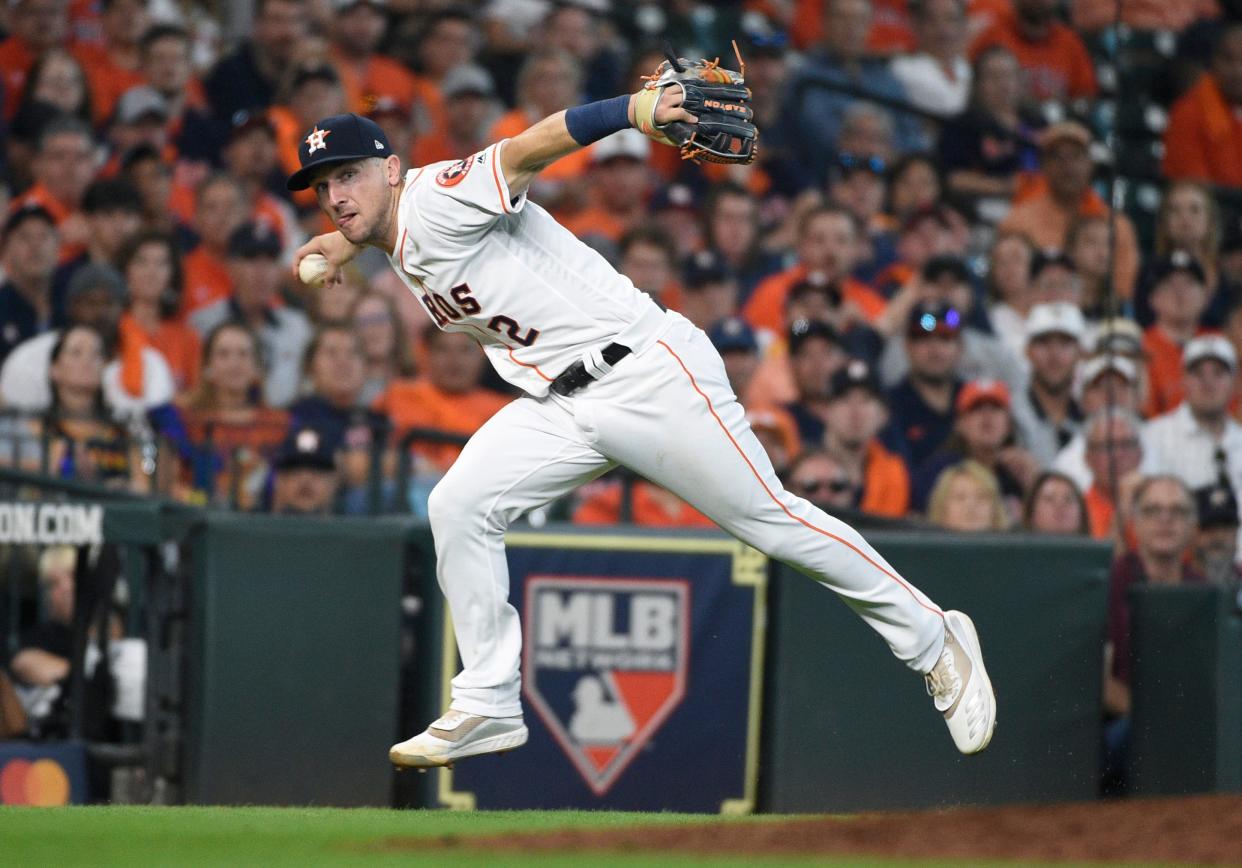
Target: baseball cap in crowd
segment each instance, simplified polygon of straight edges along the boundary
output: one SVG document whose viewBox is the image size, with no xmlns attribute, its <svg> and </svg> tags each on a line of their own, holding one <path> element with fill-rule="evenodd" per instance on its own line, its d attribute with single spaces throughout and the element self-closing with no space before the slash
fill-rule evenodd
<svg viewBox="0 0 1242 868">
<path fill-rule="evenodd" d="M 408 122 L 412 116 L 411 107 L 389 96 L 385 95 L 377 97 L 365 116 L 371 119 L 376 120 L 381 118 L 394 117 L 404 122 Z"/>
<path fill-rule="evenodd" d="M 86 214 L 114 214 L 118 212 L 127 212 L 140 215 L 144 210 L 140 193 L 133 184 L 122 178 L 109 178 L 96 181 L 87 187 L 82 200 L 82 211 Z"/>
<path fill-rule="evenodd" d="M 1074 273 L 1078 272 L 1076 266 L 1066 252 L 1057 248 L 1044 248 L 1036 251 L 1031 261 L 1030 270 L 1030 281 L 1036 280 L 1045 269 L 1052 267 L 1059 267 Z"/>
<path fill-rule="evenodd" d="M 300 169 L 292 174 L 286 184 L 287 189 L 294 191 L 308 189 L 312 174 L 320 167 L 373 157 L 385 158 L 393 154 L 389 140 L 381 127 L 372 120 L 352 113 L 327 117 L 316 124 L 301 141 L 298 148 Z"/>
<path fill-rule="evenodd" d="M 992 403 L 1000 406 L 1006 410 L 1010 409 L 1011 404 L 1010 391 L 1004 382 L 992 379 L 981 379 L 968 382 L 961 389 L 958 394 L 955 407 L 958 413 L 965 413 L 984 403 Z"/>
<path fill-rule="evenodd" d="M 1184 250 L 1175 250 L 1168 254 L 1155 259 L 1151 267 L 1152 283 L 1158 284 L 1174 273 L 1182 272 L 1188 274 L 1201 284 L 1205 284 L 1207 279 L 1204 267 L 1194 256 Z"/>
<path fill-rule="evenodd" d="M 1137 323 L 1125 317 L 1116 317 L 1104 321 L 1097 327 L 1091 351 L 1098 353 L 1113 353 L 1131 356 L 1143 355 L 1143 333 Z"/>
<path fill-rule="evenodd" d="M 495 96 L 495 85 L 491 74 L 480 65 L 469 63 L 463 63 L 452 68 L 446 72 L 440 85 L 440 90 L 444 98 L 449 99 L 466 95 L 485 97 Z"/>
<path fill-rule="evenodd" d="M 936 334 L 953 336 L 959 334 L 963 324 L 962 317 L 958 310 L 941 301 L 930 301 L 915 305 L 908 316 L 907 337 L 911 339 L 924 337 Z"/>
<path fill-rule="evenodd" d="M 704 250 L 691 255 L 686 261 L 683 270 L 683 278 L 685 287 L 690 290 L 697 289 L 711 283 L 716 283 L 729 280 L 733 275 L 731 269 L 720 255 L 710 250 Z"/>
<path fill-rule="evenodd" d="M 834 400 L 843 397 L 854 389 L 861 389 L 876 397 L 881 397 L 882 391 L 878 380 L 870 365 L 865 360 L 854 358 L 834 373 L 830 380 L 829 397 Z"/>
<path fill-rule="evenodd" d="M 1239 524 L 1239 508 L 1237 499 L 1230 485 L 1222 482 L 1196 489 L 1194 492 L 1200 529 L 1227 528 L 1237 528 Z"/>
<path fill-rule="evenodd" d="M 122 94 L 116 104 L 115 117 L 117 122 L 126 125 L 135 124 L 141 120 L 150 118 L 164 123 L 170 116 L 169 104 L 165 97 L 149 85 L 138 85 L 129 88 Z"/>
<path fill-rule="evenodd" d="M 312 428 L 303 428 L 291 434 L 282 444 L 275 455 L 272 465 L 275 471 L 305 468 L 331 471 L 335 471 L 335 456 L 325 443 L 319 432 Z"/>
<path fill-rule="evenodd" d="M 1030 309 L 1026 322 L 1026 341 L 1028 345 L 1037 338 L 1049 334 L 1065 334 L 1081 344 L 1087 330 L 1087 325 L 1081 310 L 1075 305 L 1065 302 L 1053 302 L 1036 305 Z"/>
<path fill-rule="evenodd" d="M 67 303 L 86 293 L 101 289 L 107 291 L 114 302 L 123 303 L 126 296 L 126 288 L 123 276 L 113 267 L 101 264 L 89 263 L 78 268 L 68 282 L 65 292 L 65 299 Z"/>
<path fill-rule="evenodd" d="M 612 134 L 596 142 L 591 149 L 591 163 L 600 164 L 613 159 L 626 158 L 646 162 L 650 153 L 650 140 L 636 129 L 630 128 Z"/>
<path fill-rule="evenodd" d="M 655 213 L 673 210 L 680 210 L 693 212 L 697 214 L 697 198 L 693 190 L 689 185 L 682 183 L 673 183 L 659 187 L 648 202 L 648 213 Z"/>
<path fill-rule="evenodd" d="M 1238 369 L 1238 359 L 1232 343 L 1222 335 L 1214 334 L 1196 336 L 1186 344 L 1183 353 L 1183 369 L 1189 370 L 1200 361 L 1207 359 L 1215 359 L 1225 364 L 1231 371 L 1236 373 Z"/>
<path fill-rule="evenodd" d="M 267 223 L 247 222 L 234 231 L 229 239 L 227 255 L 232 258 L 250 259 L 263 256 L 279 258 L 282 251 L 281 240 Z"/>
<path fill-rule="evenodd" d="M 971 273 L 965 262 L 959 257 L 948 255 L 939 255 L 931 258 L 924 264 L 921 274 L 923 280 L 930 283 L 936 282 L 944 275 L 952 276 L 956 281 L 969 283 L 971 279 Z"/>
<path fill-rule="evenodd" d="M 739 317 L 728 317 L 714 324 L 708 332 L 709 339 L 718 352 L 722 354 L 729 352 L 758 352 L 758 342 L 755 332 L 747 322 Z"/>
<path fill-rule="evenodd" d="M 7 240 L 11 233 L 28 220 L 35 219 L 41 220 L 54 228 L 56 227 L 56 222 L 51 213 L 41 206 L 34 204 L 26 204 L 18 207 L 10 213 L 5 222 L 3 229 L 3 235 L 0 239 L 0 244 Z"/>
<path fill-rule="evenodd" d="M 1081 366 L 1081 382 L 1083 386 L 1089 386 L 1106 373 L 1114 373 L 1120 375 L 1133 385 L 1139 381 L 1136 367 L 1130 359 L 1120 355 L 1099 355 L 1086 360 Z"/>
<path fill-rule="evenodd" d="M 798 319 L 791 324 L 788 334 L 787 342 L 789 355 L 794 357 L 808 341 L 815 339 L 825 340 L 839 347 L 843 348 L 840 336 L 834 328 L 828 324 L 817 320 Z"/>
<path fill-rule="evenodd" d="M 1038 142 L 1041 149 L 1046 150 L 1054 144 L 1063 141 L 1073 141 L 1085 148 L 1089 148 L 1093 140 L 1089 131 L 1083 125 L 1073 121 L 1063 121 L 1046 127 L 1038 136 Z"/>
</svg>

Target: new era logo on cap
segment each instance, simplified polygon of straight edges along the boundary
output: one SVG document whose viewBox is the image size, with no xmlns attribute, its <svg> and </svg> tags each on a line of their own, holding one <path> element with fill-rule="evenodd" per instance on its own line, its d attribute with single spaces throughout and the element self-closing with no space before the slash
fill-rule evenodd
<svg viewBox="0 0 1242 868">
<path fill-rule="evenodd" d="M 387 137 L 382 128 L 370 119 L 351 113 L 328 117 L 321 120 L 310 130 L 299 146 L 300 169 L 291 175 L 286 185 L 289 190 L 295 191 L 307 189 L 316 169 L 328 165 L 376 157 L 387 157 L 393 153 Z"/>
</svg>

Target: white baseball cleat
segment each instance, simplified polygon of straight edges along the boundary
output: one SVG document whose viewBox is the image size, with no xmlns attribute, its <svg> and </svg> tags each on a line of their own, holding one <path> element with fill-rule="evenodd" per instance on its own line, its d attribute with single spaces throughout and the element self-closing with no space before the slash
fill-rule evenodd
<svg viewBox="0 0 1242 868">
<path fill-rule="evenodd" d="M 475 715 L 452 708 L 423 732 L 390 748 L 389 759 L 395 765 L 402 768 L 430 768 L 450 765 L 459 759 L 484 754 L 502 752 L 524 745 L 529 737 L 521 716 L 498 718 Z"/>
<path fill-rule="evenodd" d="M 936 709 L 942 713 L 957 748 L 964 754 L 978 753 L 988 746 L 996 726 L 996 704 L 995 695 L 983 662 L 978 636 L 971 619 L 960 611 L 946 611 L 945 616 L 945 645 L 940 657 L 933 669 L 925 675 L 928 694 L 933 697 Z"/>
</svg>

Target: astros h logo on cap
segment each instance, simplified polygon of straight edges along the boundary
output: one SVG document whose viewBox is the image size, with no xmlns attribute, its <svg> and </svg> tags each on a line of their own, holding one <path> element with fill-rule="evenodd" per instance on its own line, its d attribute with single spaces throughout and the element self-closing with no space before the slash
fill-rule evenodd
<svg viewBox="0 0 1242 868">
<path fill-rule="evenodd" d="M 307 137 L 305 141 L 309 148 L 307 154 L 312 154 L 321 149 L 326 150 L 326 144 L 325 140 L 332 130 L 321 130 L 316 126 Z"/>
</svg>

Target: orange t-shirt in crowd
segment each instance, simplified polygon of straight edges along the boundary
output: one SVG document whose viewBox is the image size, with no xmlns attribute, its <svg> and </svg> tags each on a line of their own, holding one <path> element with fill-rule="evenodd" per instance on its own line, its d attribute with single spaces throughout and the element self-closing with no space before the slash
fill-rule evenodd
<svg viewBox="0 0 1242 868">
<path fill-rule="evenodd" d="M 694 528 L 716 528 L 714 522 L 675 496 L 644 481 L 636 481 L 632 488 L 631 512 L 633 524 L 642 526 Z M 622 499 L 622 486 L 614 482 L 603 482 L 590 485 L 586 498 L 573 513 L 572 520 L 574 524 L 595 525 L 611 525 L 620 522 Z"/>
<path fill-rule="evenodd" d="M 1108 209 L 1102 198 L 1091 189 L 1086 192 L 1077 212 L 1064 209 L 1053 199 L 1045 185 L 1045 192 L 1030 196 L 1013 208 L 1000 225 L 1000 230 L 1026 235 L 1037 247 L 1063 249 L 1072 223 L 1080 217 L 1108 217 Z M 1114 287 L 1118 295 L 1123 298 L 1131 297 L 1140 266 L 1139 246 L 1133 225 L 1126 215 L 1117 213 L 1115 226 Z"/>
<path fill-rule="evenodd" d="M 1147 403 L 1144 409 L 1144 416 L 1149 418 L 1169 412 L 1181 404 L 1184 397 L 1183 347 L 1170 337 L 1156 323 L 1144 330 L 1143 348 L 1147 357 L 1148 387 Z"/>
<path fill-rule="evenodd" d="M 414 75 L 396 60 L 379 54 L 373 55 L 361 63 L 347 58 L 340 50 L 333 49 L 330 53 L 333 64 L 340 77 L 349 110 L 362 115 L 368 114 L 379 100 L 386 98 L 407 110 L 411 110 L 419 94 Z"/>
<path fill-rule="evenodd" d="M 388 417 L 392 422 L 399 438 L 406 428 L 428 428 L 465 436 L 470 436 L 512 399 L 488 389 L 476 388 L 466 393 L 452 394 L 441 390 L 424 376 L 415 379 L 394 381 L 373 403 L 372 408 Z M 447 470 L 460 453 L 461 447 L 455 445 L 415 443 L 412 450 L 429 460 L 441 470 Z"/>
<path fill-rule="evenodd" d="M 770 403 L 781 405 L 792 403 L 798 399 L 798 391 L 793 375 L 788 353 L 787 341 L 783 334 L 778 334 L 771 342 L 745 389 L 745 394 L 740 397 L 744 406 L 748 406 Z"/>
<path fill-rule="evenodd" d="M 1018 31 L 1015 18 L 1007 18 L 995 24 L 976 39 L 971 47 L 972 60 L 988 47 L 1000 45 L 1010 50 L 1017 58 L 1027 75 L 1029 96 L 1038 101 L 1060 100 L 1095 96 L 1098 89 L 1093 64 L 1080 38 L 1067 26 L 1059 22 L 1052 22 L 1048 38 L 1038 42 L 1027 41 Z"/>
<path fill-rule="evenodd" d="M 10 37 L 0 42 L 0 77 L 2 77 L 5 93 L 4 113 L 7 120 L 12 118 L 22 100 L 27 76 L 36 59 L 35 55 L 24 42 L 15 37 Z"/>
<path fill-rule="evenodd" d="M 82 66 L 89 83 L 93 116 L 96 123 L 102 125 L 111 119 L 117 102 L 122 94 L 131 87 L 144 84 L 146 80 L 144 75 L 136 69 L 129 69 L 116 63 L 104 45 L 87 43 L 74 45 L 73 54 Z"/>
<path fill-rule="evenodd" d="M 1110 497 L 1096 486 L 1092 484 L 1084 495 L 1090 534 L 1093 539 L 1109 539 L 1113 533 L 1114 507 Z"/>
<path fill-rule="evenodd" d="M 302 124 L 289 108 L 281 106 L 274 106 L 268 109 L 267 115 L 274 129 L 278 160 L 285 175 L 291 175 L 300 168 L 298 150 L 304 135 Z M 309 189 L 291 193 L 293 200 L 303 207 L 314 207 L 317 203 L 314 191 Z"/>
<path fill-rule="evenodd" d="M 416 74 L 412 74 L 413 82 L 416 98 L 421 104 L 426 116 L 426 128 L 430 130 L 445 130 L 445 100 L 437 83 L 426 77 Z"/>
<path fill-rule="evenodd" d="M 554 162 L 540 173 L 541 178 L 548 181 L 565 181 L 582 177 L 590 166 L 590 148 L 581 148 Z M 521 107 L 510 110 L 498 118 L 491 128 L 487 139 L 493 142 L 515 136 L 537 122 L 540 118 L 531 119 Z"/>
<path fill-rule="evenodd" d="M 875 439 L 868 444 L 865 462 L 862 499 L 859 506 L 860 510 L 870 514 L 896 518 L 904 516 L 909 509 L 910 493 L 909 475 L 904 460 L 888 450 Z"/>
<path fill-rule="evenodd" d="M 1221 92 L 1214 76 L 1206 72 L 1173 106 L 1164 139 L 1165 152 L 1162 173 L 1169 178 L 1204 181 L 1231 187 L 1242 187 L 1242 122 L 1235 107 L 1230 106 Z"/>
<path fill-rule="evenodd" d="M 1175 3 L 1164 0 L 1080 0 L 1073 0 L 1071 12 L 1071 22 L 1075 30 L 1082 32 L 1093 32 L 1113 26 L 1116 20 L 1118 4 L 1121 6 L 1121 23 L 1133 29 L 1146 31 L 1161 30 L 1180 31 L 1200 18 L 1217 18 L 1221 13 L 1216 0 L 1181 0 Z"/>
<path fill-rule="evenodd" d="M 75 210 L 55 198 L 42 182 L 37 182 L 23 194 L 12 201 L 10 212 L 33 206 L 41 207 L 49 213 L 59 227 L 76 214 Z M 86 245 L 80 242 L 67 242 L 62 239 L 59 255 L 59 260 L 62 264 L 79 257 L 86 251 Z"/>
<path fill-rule="evenodd" d="M 799 282 L 805 279 L 808 273 L 804 265 L 798 264 L 768 277 L 760 282 L 742 310 L 742 316 L 756 329 L 762 328 L 779 335 L 785 331 L 784 308 L 789 291 Z M 887 301 L 867 285 L 851 277 L 847 277 L 841 284 L 842 301 L 851 302 L 859 308 L 868 322 L 874 322 L 885 310 Z"/>
<path fill-rule="evenodd" d="M 167 362 L 173 376 L 177 393 L 181 394 L 198 383 L 201 360 L 201 338 L 193 328 L 182 322 L 163 320 L 154 333 L 147 331 L 129 312 L 121 316 L 119 327 L 122 335 L 129 339 L 134 339 L 160 352 Z"/>
<path fill-rule="evenodd" d="M 183 266 L 185 280 L 183 297 L 178 318 L 182 320 L 193 312 L 228 297 L 232 290 L 232 281 L 225 261 L 208 251 L 204 245 L 200 245 L 184 257 Z"/>
</svg>

